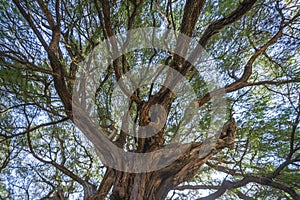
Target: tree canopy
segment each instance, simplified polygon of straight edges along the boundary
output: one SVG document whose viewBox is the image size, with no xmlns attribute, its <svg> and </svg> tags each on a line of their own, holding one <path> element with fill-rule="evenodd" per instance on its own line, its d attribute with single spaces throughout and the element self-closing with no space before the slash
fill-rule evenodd
<svg viewBox="0 0 300 200">
<path fill-rule="evenodd" d="M 300 3 L 294 0 L 245 0 L 241 1 L 169 0 L 64 0 L 40 0 L 34 1 L 0 0 L 0 161 L 0 199 L 230 199 L 300 199 L 300 27 Z M 152 155 L 153 163 L 175 158 L 166 165 L 154 170 L 146 170 L 135 173 L 134 169 L 123 170 L 114 166 L 125 165 L 111 153 L 106 140 L 118 148 L 120 152 Z M 133 38 L 125 34 L 132 30 L 139 30 L 137 37 L 152 34 L 151 30 L 163 30 L 165 35 L 153 34 L 149 43 L 158 38 L 157 44 L 166 47 L 161 49 L 145 42 L 140 44 L 148 47 L 126 51 Z M 93 116 L 75 115 L 77 96 L 82 105 L 93 111 Z M 92 93 L 93 101 L 85 101 L 86 93 L 80 89 L 90 84 L 97 87 Z M 107 44 L 109 58 L 100 57 L 95 61 L 101 44 Z M 101 70 L 93 77 L 92 69 L 81 80 L 80 73 L 92 65 Z M 155 159 L 152 153 L 171 148 L 169 154 Z M 174 49 L 168 49 L 171 41 L 167 39 L 169 32 L 174 34 Z M 218 86 L 212 85 L 204 78 L 218 78 Z M 122 92 L 127 99 L 125 114 L 122 109 L 124 99 L 119 97 Z M 132 94 L 125 89 L 136 84 Z M 224 109 L 214 110 L 214 106 L 224 104 Z M 110 156 L 115 165 L 110 165 L 105 156 Z M 164 69 L 168 69 L 158 82 L 158 78 Z M 152 82 L 142 82 L 150 75 Z M 150 132 L 156 133 L 148 137 L 141 136 Z M 179 88 L 177 94 L 170 87 Z M 164 84 L 171 79 L 169 87 Z M 134 123 L 128 125 L 128 118 Z M 217 121 L 221 123 L 220 127 L 215 125 Z M 175 80 L 172 76 L 183 77 Z M 204 54 L 207 61 L 201 60 Z M 102 130 L 97 131 L 95 124 Z"/>
</svg>

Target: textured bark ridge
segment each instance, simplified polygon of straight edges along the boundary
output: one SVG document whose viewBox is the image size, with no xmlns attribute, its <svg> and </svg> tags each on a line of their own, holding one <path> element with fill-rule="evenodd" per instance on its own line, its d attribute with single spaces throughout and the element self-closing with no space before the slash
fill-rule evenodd
<svg viewBox="0 0 300 200">
<path fill-rule="evenodd" d="M 118 171 L 110 168 L 107 171 L 103 181 L 97 193 L 89 199 L 103 199 L 113 185 L 111 196 L 110 194 L 110 199 L 114 200 L 129 199 L 136 200 L 151 199 L 149 200 L 165 199 L 169 191 L 173 189 L 181 183 L 190 179 L 195 175 L 203 164 L 224 148 L 233 148 L 234 140 L 237 128 L 235 121 L 233 118 L 224 125 L 214 147 L 204 156 L 199 157 L 199 150 L 206 144 L 198 143 L 194 143 L 174 162 L 168 166 L 153 172 L 143 173 L 130 173 Z M 145 140 L 144 147 L 154 145 L 152 139 Z M 178 144 L 177 149 L 184 148 L 184 144 Z"/>
</svg>

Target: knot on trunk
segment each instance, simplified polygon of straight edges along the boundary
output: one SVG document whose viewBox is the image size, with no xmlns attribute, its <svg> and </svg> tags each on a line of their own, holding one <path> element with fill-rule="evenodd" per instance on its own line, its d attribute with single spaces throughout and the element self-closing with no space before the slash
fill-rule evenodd
<svg viewBox="0 0 300 200">
<path fill-rule="evenodd" d="M 227 122 L 224 125 L 221 131 L 220 136 L 218 142 L 221 146 L 227 147 L 231 149 L 233 149 L 234 145 L 235 136 L 237 131 L 237 125 L 234 118 L 232 116 L 231 119 Z"/>
</svg>

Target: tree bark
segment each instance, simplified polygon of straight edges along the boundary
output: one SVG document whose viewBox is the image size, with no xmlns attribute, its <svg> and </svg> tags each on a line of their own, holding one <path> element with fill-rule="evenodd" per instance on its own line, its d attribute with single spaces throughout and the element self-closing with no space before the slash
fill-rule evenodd
<svg viewBox="0 0 300 200">
<path fill-rule="evenodd" d="M 103 199 L 112 187 L 112 192 L 109 199 L 114 200 L 128 199 L 137 200 L 162 200 L 166 198 L 170 190 L 175 189 L 179 184 L 189 180 L 198 172 L 199 168 L 213 156 L 226 147 L 230 148 L 232 147 L 236 129 L 236 125 L 233 119 L 230 123 L 226 123 L 221 131 L 220 138 L 216 142 L 215 147 L 208 152 L 205 156 L 199 156 L 199 152 L 204 144 L 199 142 L 191 145 L 186 151 L 186 152 L 170 165 L 156 171 L 144 173 L 131 173 L 119 171 L 109 168 L 107 172 L 110 176 L 105 176 L 99 189 L 96 195 L 93 196 L 89 199 Z M 175 148 L 186 148 L 181 143 Z M 108 187 L 103 187 L 107 184 Z"/>
</svg>

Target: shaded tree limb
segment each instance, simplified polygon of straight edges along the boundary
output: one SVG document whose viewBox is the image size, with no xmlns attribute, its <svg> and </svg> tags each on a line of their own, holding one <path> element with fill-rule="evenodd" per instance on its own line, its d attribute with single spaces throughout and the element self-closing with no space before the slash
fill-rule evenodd
<svg viewBox="0 0 300 200">
<path fill-rule="evenodd" d="M 7 136 L 5 135 L 0 135 L 1 136 L 5 137 L 6 138 L 0 141 L 1 142 L 2 142 L 8 139 L 10 139 L 14 137 L 21 136 L 22 136 L 31 132 L 39 129 L 40 128 L 53 125 L 66 121 L 70 118 L 66 117 L 61 119 L 60 120 L 48 122 L 48 123 L 41 124 L 36 126 L 32 128 L 28 128 L 28 129 L 22 132 L 12 135 Z"/>
<path fill-rule="evenodd" d="M 244 177 L 242 180 L 234 182 L 230 181 L 223 181 L 222 185 L 221 185 L 219 190 L 212 194 L 205 197 L 199 198 L 196 200 L 210 200 L 215 199 L 222 196 L 227 190 L 230 190 L 244 186 L 251 182 L 273 187 L 284 191 L 289 194 L 292 198 L 296 200 L 300 199 L 300 197 L 296 192 L 296 191 L 278 182 L 276 182 L 269 178 L 265 177 L 260 177 L 250 176 L 246 176 L 248 177 Z"/>
<path fill-rule="evenodd" d="M 224 87 L 226 93 L 230 93 L 247 86 L 265 84 L 282 84 L 292 82 L 298 82 L 294 80 L 290 80 L 288 81 L 286 80 L 277 82 L 271 81 L 263 81 L 255 83 L 256 82 L 249 83 L 247 82 L 250 77 L 252 73 L 252 70 L 253 64 L 258 57 L 260 55 L 270 46 L 276 42 L 282 35 L 284 26 L 281 26 L 276 34 L 267 42 L 254 53 L 250 58 L 246 64 L 244 68 L 244 71 L 242 76 L 236 81 Z M 210 93 L 205 94 L 202 98 L 195 100 L 198 102 L 198 106 L 200 107 L 211 100 L 212 98 L 222 94 L 222 89 L 220 89 L 214 91 Z"/>
<path fill-rule="evenodd" d="M 201 37 L 199 41 L 199 44 L 203 47 L 205 47 L 208 42 L 211 38 L 212 36 L 216 34 L 225 27 L 240 19 L 243 16 L 251 9 L 256 2 L 258 0 L 243 0 L 245 1 L 241 2 L 239 6 L 233 11 L 228 15 L 223 18 L 211 23 L 204 32 Z"/>
</svg>

